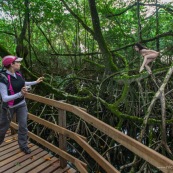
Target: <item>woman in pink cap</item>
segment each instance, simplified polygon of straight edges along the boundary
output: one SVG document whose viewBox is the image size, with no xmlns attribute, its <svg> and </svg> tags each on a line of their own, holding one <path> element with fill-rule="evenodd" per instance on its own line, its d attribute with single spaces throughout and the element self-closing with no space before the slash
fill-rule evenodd
<svg viewBox="0 0 173 173">
<path fill-rule="evenodd" d="M 9 128 L 10 122 L 14 114 L 16 113 L 16 117 L 18 122 L 19 127 L 18 128 L 18 143 L 21 150 L 22 151 L 27 154 L 28 154 L 32 153 L 27 144 L 27 135 L 28 131 L 27 126 L 27 113 L 28 115 L 27 107 L 24 95 L 28 92 L 25 86 L 29 86 L 37 84 L 43 81 L 43 77 L 38 78 L 36 81 L 30 82 L 26 82 L 19 71 L 20 70 L 21 62 L 24 59 L 15 56 L 9 55 L 3 58 L 2 61 L 3 66 L 7 69 L 2 75 L 0 79 L 0 93 L 2 98 L 3 104 L 2 109 L 2 113 L 0 116 L 0 144 L 2 144 L 4 140 L 6 132 Z"/>
</svg>

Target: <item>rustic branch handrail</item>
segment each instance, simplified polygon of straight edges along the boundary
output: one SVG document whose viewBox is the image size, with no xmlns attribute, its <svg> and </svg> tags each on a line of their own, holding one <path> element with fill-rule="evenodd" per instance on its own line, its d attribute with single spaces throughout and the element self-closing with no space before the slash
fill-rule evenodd
<svg viewBox="0 0 173 173">
<path fill-rule="evenodd" d="M 41 124 L 44 125 L 44 126 L 49 128 L 64 135 L 64 136 L 69 137 L 70 135 L 70 137 L 74 135 L 76 135 L 83 139 L 83 140 L 87 141 L 86 137 L 83 136 L 69 130 L 57 125 L 45 120 L 34 115 L 30 113 L 28 113 L 28 117 L 29 119 Z"/>
<path fill-rule="evenodd" d="M 172 172 L 173 165 L 173 161 L 148 147 L 147 147 L 141 143 L 134 139 L 126 135 L 114 128 L 105 123 L 89 114 L 88 113 L 83 111 L 75 106 L 69 104 L 56 101 L 57 100 L 50 99 L 40 96 L 29 93 L 29 94 L 26 95 L 26 98 L 43 103 L 61 109 L 68 111 L 73 113 L 87 122 L 101 131 L 131 151 L 148 162 L 162 171 L 167 173 Z M 166 167 L 172 168 L 172 169 L 161 169 L 164 168 L 168 168 Z"/>
<path fill-rule="evenodd" d="M 120 172 L 117 170 L 105 159 L 96 151 L 85 141 L 82 139 L 81 139 L 79 135 L 66 129 L 52 123 L 46 120 L 40 118 L 30 113 L 29 112 L 28 117 L 29 119 L 33 120 L 33 121 L 43 125 L 55 131 L 56 132 L 60 133 L 69 137 L 74 140 L 89 154 L 102 168 L 106 170 L 106 172 L 116 173 Z"/>
<path fill-rule="evenodd" d="M 29 137 L 36 141 L 42 145 L 45 146 L 52 151 L 57 154 L 64 158 L 72 163 L 73 163 L 77 168 L 79 164 L 83 166 L 82 167 L 86 169 L 87 165 L 83 162 L 78 159 L 77 159 L 73 156 L 60 149 L 52 144 L 41 138 L 31 132 L 28 132 Z M 11 126 L 15 129 L 17 130 L 18 129 L 18 125 L 13 122 L 11 122 L 10 126 Z"/>
</svg>

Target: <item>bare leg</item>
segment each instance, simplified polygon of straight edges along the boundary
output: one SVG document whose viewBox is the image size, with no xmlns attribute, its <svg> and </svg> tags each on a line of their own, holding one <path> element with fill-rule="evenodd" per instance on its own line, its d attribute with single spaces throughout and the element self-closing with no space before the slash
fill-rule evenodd
<svg viewBox="0 0 173 173">
<path fill-rule="evenodd" d="M 145 65 L 147 61 L 147 58 L 145 56 L 144 59 L 139 71 L 140 72 L 143 70 Z"/>
<path fill-rule="evenodd" d="M 149 74 L 152 74 L 151 68 L 147 65 L 145 65 L 145 67 Z"/>
<path fill-rule="evenodd" d="M 146 55 L 145 58 L 146 60 L 144 65 L 149 74 L 152 74 L 151 68 L 148 66 L 148 64 L 156 59 L 157 55 L 155 54 L 149 54 L 151 55 Z"/>
</svg>

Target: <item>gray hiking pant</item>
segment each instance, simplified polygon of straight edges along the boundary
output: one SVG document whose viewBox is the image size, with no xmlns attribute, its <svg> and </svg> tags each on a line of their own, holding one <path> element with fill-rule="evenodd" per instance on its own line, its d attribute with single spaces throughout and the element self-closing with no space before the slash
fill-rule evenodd
<svg viewBox="0 0 173 173">
<path fill-rule="evenodd" d="M 16 118 L 18 123 L 18 143 L 20 148 L 25 148 L 27 145 L 27 135 L 28 131 L 27 126 L 27 116 L 28 112 L 27 108 L 26 103 L 21 104 L 13 108 L 9 108 L 9 112 L 7 109 L 3 108 L 2 107 L 2 111 L 0 115 L 0 144 L 4 141 L 5 135 L 7 131 L 9 128 L 11 120 L 12 119 L 14 114 L 16 114 Z"/>
</svg>

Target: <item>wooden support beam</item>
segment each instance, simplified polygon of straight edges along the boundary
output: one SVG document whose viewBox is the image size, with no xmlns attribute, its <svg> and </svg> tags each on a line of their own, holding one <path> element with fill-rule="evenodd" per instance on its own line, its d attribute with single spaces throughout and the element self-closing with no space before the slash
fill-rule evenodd
<svg viewBox="0 0 173 173">
<path fill-rule="evenodd" d="M 62 128 L 66 128 L 66 111 L 65 111 L 61 109 L 59 109 L 58 112 L 58 122 L 59 126 L 64 127 Z M 64 151 L 67 151 L 67 143 L 66 138 L 63 134 L 59 134 L 59 148 Z M 60 165 L 63 169 L 64 168 L 67 166 L 67 160 L 63 159 L 65 158 L 60 157 L 59 160 L 60 158 Z"/>
</svg>

